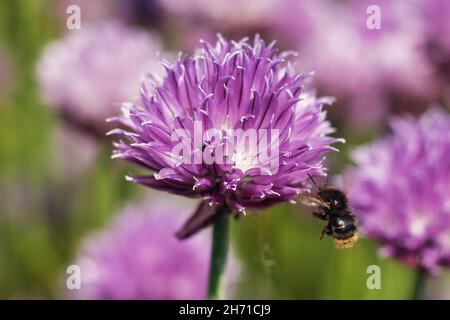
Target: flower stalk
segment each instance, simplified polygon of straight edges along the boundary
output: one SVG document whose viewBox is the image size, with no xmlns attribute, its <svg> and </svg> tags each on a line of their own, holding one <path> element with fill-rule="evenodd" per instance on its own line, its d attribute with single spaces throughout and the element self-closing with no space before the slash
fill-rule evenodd
<svg viewBox="0 0 450 320">
<path fill-rule="evenodd" d="M 212 240 L 212 244 L 209 276 L 208 295 L 208 299 L 212 300 L 223 299 L 223 281 L 228 253 L 229 231 L 229 215 L 230 209 L 226 206 L 221 206 L 217 211 L 214 219 Z"/>
<path fill-rule="evenodd" d="M 413 296 L 413 300 L 423 300 L 425 292 L 427 279 L 427 271 L 423 268 L 419 268 L 416 273 L 416 278 Z"/>
</svg>

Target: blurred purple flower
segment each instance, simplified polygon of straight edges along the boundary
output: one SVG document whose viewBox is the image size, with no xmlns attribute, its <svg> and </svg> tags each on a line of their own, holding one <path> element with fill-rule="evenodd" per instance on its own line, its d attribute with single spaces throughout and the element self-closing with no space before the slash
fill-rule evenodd
<svg viewBox="0 0 450 320">
<path fill-rule="evenodd" d="M 120 0 L 119 3 L 119 7 L 118 9 L 120 18 L 129 23 L 134 25 L 149 26 L 157 26 L 163 21 L 165 14 L 163 3 L 161 3 L 161 0 Z"/>
<path fill-rule="evenodd" d="M 450 76 L 450 37 L 449 33 L 450 27 L 450 1 L 442 0 L 431 0 L 424 2 L 420 2 L 419 11 L 424 22 L 424 30 L 425 38 L 422 44 L 425 46 L 428 56 L 435 66 L 437 72 L 441 73 L 448 85 Z"/>
<path fill-rule="evenodd" d="M 339 116 L 357 127 L 378 126 L 392 107 L 390 99 L 395 95 L 411 97 L 407 102 L 419 100 L 432 101 L 436 94 L 436 83 L 432 76 L 432 67 L 420 49 L 423 21 L 419 18 L 417 10 L 418 4 L 412 1 L 366 0 L 335 1 L 317 0 L 312 4 L 300 1 L 288 0 L 284 4 L 284 13 L 276 27 L 285 38 L 285 42 L 298 44 L 296 48 L 300 54 L 299 65 L 304 69 L 317 71 L 317 85 L 329 93 L 336 96 L 342 104 Z M 378 5 L 381 11 L 381 29 L 368 29 L 367 24 L 368 15 L 367 8 L 371 5 Z M 406 103 L 408 110 L 416 107 Z"/>
<path fill-rule="evenodd" d="M 333 131 L 321 106 L 330 103 L 330 98 L 317 99 L 309 93 L 302 93 L 302 88 L 308 75 L 293 73 L 286 64 L 290 52 L 278 53 L 273 47 L 273 43 L 268 46 L 256 36 L 253 46 L 245 39 L 238 42 L 224 40 L 220 36 L 215 47 L 203 41 L 203 48 L 193 57 L 179 57 L 175 65 L 166 67 L 167 75 L 162 83 L 156 83 L 149 76 L 142 85 L 142 98 L 140 103 L 124 109 L 124 115 L 118 119 L 129 131 L 118 129 L 111 132 L 127 140 L 117 142 L 114 157 L 130 161 L 152 171 L 151 175 L 130 177 L 129 180 L 160 190 L 190 197 L 201 197 L 212 205 L 224 205 L 239 212 L 244 212 L 245 208 L 263 207 L 291 200 L 299 194 L 309 173 L 313 176 L 326 174 L 322 162 L 326 154 L 334 149 L 331 144 L 341 140 L 329 136 Z M 219 147 L 230 139 L 230 131 L 240 129 L 246 132 L 253 130 L 279 130 L 279 149 L 277 153 L 269 153 L 269 143 L 263 144 L 262 139 L 244 148 L 237 147 L 231 150 L 231 163 L 200 163 L 188 164 L 173 157 L 171 153 L 175 146 L 184 143 L 192 147 L 195 156 L 218 153 Z M 190 133 L 189 137 L 195 137 L 195 125 L 199 119 L 204 130 L 216 129 L 221 134 L 197 147 L 194 142 L 178 137 L 171 139 L 175 129 L 185 129 Z M 270 154 L 271 158 L 264 161 L 259 158 L 244 158 L 249 150 L 251 154 Z M 200 210 L 207 210 L 208 206 L 201 205 Z M 274 159 L 277 165 L 272 165 Z"/>
<path fill-rule="evenodd" d="M 68 14 L 66 11 L 69 6 L 74 5 L 79 6 L 81 13 L 82 28 L 87 24 L 97 24 L 100 22 L 115 19 L 131 25 L 138 25 L 146 27 L 154 27 L 159 25 L 163 20 L 165 13 L 164 7 L 160 0 L 118 0 L 114 1 L 108 0 L 53 0 L 52 8 L 56 8 L 56 13 L 61 22 L 65 24 Z"/>
<path fill-rule="evenodd" d="M 156 54 L 161 48 L 159 39 L 142 31 L 131 29 L 117 23 L 108 22 L 97 26 L 84 27 L 80 30 L 72 31 L 62 39 L 50 45 L 45 49 L 37 67 L 38 78 L 42 89 L 42 95 L 45 101 L 60 110 L 63 116 L 78 125 L 88 127 L 104 133 L 105 118 L 117 113 L 119 103 L 137 98 L 139 93 L 136 85 L 145 72 L 150 71 L 157 75 L 161 69 Z"/>
<path fill-rule="evenodd" d="M 191 19 L 196 19 L 196 21 L 206 20 L 211 25 L 219 28 L 222 30 L 242 29 L 247 30 L 260 26 L 266 26 L 270 23 L 274 13 L 278 6 L 279 0 L 261 0 L 257 1 L 223 0 L 164 0 L 164 6 L 168 12 L 175 15 Z M 237 7 L 240 10 L 238 15 L 236 11 Z"/>
<path fill-rule="evenodd" d="M 423 19 L 428 23 L 425 23 L 426 31 L 426 35 L 430 38 L 434 39 L 438 43 L 447 50 L 450 51 L 450 39 L 448 35 L 448 31 L 450 30 L 450 2 L 445 0 L 431 0 L 426 2 L 420 2 L 421 6 L 419 8 L 423 15 Z"/>
<path fill-rule="evenodd" d="M 88 238 L 84 244 L 78 258 L 77 263 L 81 270 L 81 290 L 75 290 L 73 297 L 84 299 L 205 299 L 206 295 L 209 263 L 210 248 L 208 234 L 202 234 L 185 241 L 180 241 L 173 236 L 174 232 L 180 225 L 183 215 L 180 215 L 180 207 L 165 204 L 157 203 L 153 199 L 136 206 L 132 205 L 125 207 L 109 228 Z"/>
<path fill-rule="evenodd" d="M 85 27 L 85 24 L 91 24 L 98 23 L 101 21 L 105 21 L 109 19 L 115 15 L 115 7 L 116 1 L 106 0 L 97 0 L 93 1 L 89 0 L 53 0 L 50 7 L 56 11 L 55 13 L 61 24 L 65 25 L 68 17 L 67 9 L 71 6 L 74 5 L 79 7 L 81 12 L 81 24 L 82 28 Z"/>
<path fill-rule="evenodd" d="M 367 235 L 379 241 L 383 246 L 382 252 L 389 256 L 395 257 L 414 267 L 422 268 L 434 273 L 442 266 L 450 266 L 450 115 L 437 108 L 427 111 L 418 121 L 411 117 L 395 118 L 391 124 L 393 132 L 391 136 L 367 146 L 361 147 L 354 152 L 353 159 L 357 166 L 348 170 L 346 177 L 350 186 L 349 198 L 363 229 Z"/>
<path fill-rule="evenodd" d="M 278 15 L 280 12 L 279 7 L 280 0 L 264 0 L 252 1 L 230 0 L 164 0 L 163 5 L 167 15 L 172 17 L 172 27 L 178 30 L 183 30 L 182 36 L 176 38 L 177 43 L 186 52 L 190 52 L 198 46 L 198 39 L 200 38 L 211 42 L 215 42 L 215 37 L 218 32 L 234 38 L 241 38 L 256 33 L 265 35 L 270 34 L 270 31 L 276 22 Z M 236 14 L 236 8 L 239 8 L 239 14 Z"/>
</svg>

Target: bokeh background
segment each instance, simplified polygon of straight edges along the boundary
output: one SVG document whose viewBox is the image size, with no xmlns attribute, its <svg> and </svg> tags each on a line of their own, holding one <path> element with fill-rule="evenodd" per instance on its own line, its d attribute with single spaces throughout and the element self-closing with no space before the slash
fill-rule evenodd
<svg viewBox="0 0 450 320">
<path fill-rule="evenodd" d="M 448 110 L 450 98 L 450 6 L 448 1 L 397 1 L 323 0 L 319 1 L 271 0 L 114 0 L 110 1 L 54 0 L 2 0 L 0 7 L 0 298 L 58 299 L 69 296 L 65 286 L 66 268 L 74 262 L 84 240 L 91 234 L 107 227 L 125 204 L 147 199 L 170 202 L 181 200 L 128 183 L 123 176 L 133 169 L 127 164 L 110 158 L 112 147 L 110 139 L 96 133 L 105 129 L 97 126 L 94 131 L 65 116 L 46 99 L 39 79 L 38 64 L 48 45 L 73 33 L 82 33 L 89 28 L 111 21 L 161 39 L 159 50 L 169 56 L 181 51 L 191 54 L 201 38 L 213 41 L 217 32 L 228 38 L 238 39 L 258 33 L 268 41 L 275 40 L 281 49 L 298 51 L 297 68 L 317 72 L 313 83 L 320 95 L 334 96 L 338 101 L 329 108 L 328 114 L 340 137 L 347 139 L 340 153 L 331 155 L 327 160 L 332 175 L 338 176 L 349 163 L 349 152 L 356 146 L 384 135 L 387 131 L 387 119 L 394 114 L 408 113 L 418 116 L 431 105 L 439 104 Z M 232 247 L 242 267 L 233 298 L 316 299 L 412 299 L 417 276 L 414 271 L 393 260 L 379 257 L 377 244 L 363 237 L 352 250 L 335 250 L 330 239 L 319 240 L 322 223 L 313 218 L 309 210 L 298 205 L 282 205 L 273 209 L 257 212 L 232 223 Z M 450 273 L 445 271 L 427 283 L 426 298 L 450 299 Z M 380 290 L 369 290 L 366 285 L 368 265 L 380 265 L 383 283 Z M 81 29 L 68 30 L 66 7 L 76 3 L 81 9 Z M 367 6 L 377 4 L 381 10 L 381 30 L 367 28 Z M 67 72 L 68 86 L 72 85 L 70 71 L 60 67 L 59 73 Z M 118 105 L 111 105 L 111 114 L 119 113 Z"/>
</svg>

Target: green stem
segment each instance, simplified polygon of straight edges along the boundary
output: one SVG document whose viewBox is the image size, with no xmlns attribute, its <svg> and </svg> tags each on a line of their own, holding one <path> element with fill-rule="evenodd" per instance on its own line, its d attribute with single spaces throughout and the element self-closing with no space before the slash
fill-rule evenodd
<svg viewBox="0 0 450 320">
<path fill-rule="evenodd" d="M 229 232 L 229 209 L 225 206 L 221 206 L 218 210 L 215 216 L 214 220 L 210 266 L 209 276 L 208 299 L 214 300 L 223 298 L 222 293 L 222 282 L 227 259 Z"/>
<path fill-rule="evenodd" d="M 424 295 L 426 287 L 427 273 L 424 269 L 421 268 L 417 270 L 417 274 L 414 291 L 413 298 L 415 300 L 422 300 L 424 297 Z"/>
</svg>

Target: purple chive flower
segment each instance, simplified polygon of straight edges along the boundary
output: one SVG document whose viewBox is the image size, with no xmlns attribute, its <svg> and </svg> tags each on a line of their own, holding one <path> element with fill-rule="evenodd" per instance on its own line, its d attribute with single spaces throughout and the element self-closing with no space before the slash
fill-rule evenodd
<svg viewBox="0 0 450 320">
<path fill-rule="evenodd" d="M 214 25 L 229 29 L 242 28 L 244 29 L 259 26 L 265 26 L 270 22 L 274 12 L 278 8 L 279 0 L 242 1 L 236 0 L 172 0 L 163 1 L 167 11 L 175 15 L 191 19 L 198 19 L 207 20 L 210 25 Z M 239 9 L 240 14 L 236 14 L 237 6 Z"/>
<path fill-rule="evenodd" d="M 120 18 L 129 23 L 138 25 L 147 26 L 157 26 L 161 24 L 164 20 L 165 12 L 163 4 L 160 0 L 120 0 L 118 8 Z"/>
<path fill-rule="evenodd" d="M 124 108 L 124 116 L 117 118 L 128 128 L 111 131 L 124 139 L 116 143 L 113 157 L 124 159 L 144 167 L 150 171 L 146 176 L 129 176 L 129 180 L 152 188 L 190 197 L 201 197 L 211 205 L 224 205 L 239 212 L 244 212 L 245 208 L 260 208 L 294 199 L 302 189 L 308 173 L 313 176 L 324 175 L 323 158 L 329 151 L 336 150 L 330 145 L 339 140 L 328 135 L 333 132 L 321 105 L 331 103 L 329 98 L 316 99 L 312 94 L 302 91 L 307 75 L 291 72 L 287 60 L 291 53 L 275 51 L 273 43 L 267 45 L 257 36 L 252 46 L 245 38 L 239 42 L 227 41 L 220 37 L 215 47 L 203 41 L 203 48 L 191 57 L 180 56 L 174 65 L 166 65 L 167 74 L 162 82 L 158 83 L 149 77 L 142 83 L 140 103 Z M 240 145 L 236 144 L 225 156 L 226 163 L 209 163 L 204 159 L 210 155 L 217 155 L 222 145 L 228 145 L 232 133 L 240 129 L 247 133 L 261 130 L 268 133 L 266 139 L 260 135 L 253 143 Z M 193 150 L 191 159 L 201 160 L 191 164 L 176 158 L 171 151 L 182 142 Z M 211 139 L 204 137 L 200 144 L 192 139 L 200 122 L 203 132 L 215 129 L 216 135 Z M 275 131 L 279 137 L 278 150 L 272 150 L 275 139 L 271 139 Z M 188 132 L 187 138 L 177 135 L 178 128 Z M 208 210 L 208 206 L 202 204 L 199 211 Z M 262 155 L 270 155 L 265 159 Z"/>
<path fill-rule="evenodd" d="M 365 0 L 336 1 L 326 0 L 317 0 L 312 4 L 300 1 L 286 0 L 284 7 L 284 14 L 278 26 L 288 43 L 297 43 L 296 48 L 301 54 L 299 64 L 303 68 L 317 72 L 316 84 L 331 95 L 337 96 L 342 104 L 338 115 L 356 127 L 379 126 L 392 107 L 389 99 L 393 96 L 416 97 L 407 99 L 407 106 L 400 106 L 411 111 L 411 101 L 423 100 L 428 101 L 437 95 L 436 89 L 438 85 L 432 75 L 432 68 L 420 49 L 422 37 L 422 22 L 417 12 L 418 4 L 413 1 Z M 367 24 L 368 15 L 367 8 L 371 5 L 377 5 L 381 12 L 381 29 L 368 29 Z"/>
<path fill-rule="evenodd" d="M 436 108 L 428 111 L 418 120 L 408 117 L 394 119 L 391 123 L 393 133 L 387 138 L 356 150 L 353 157 L 357 167 L 349 169 L 347 177 L 350 187 L 349 198 L 364 232 L 381 243 L 383 247 L 382 252 L 389 256 L 395 257 L 414 267 L 426 269 L 431 272 L 437 271 L 439 267 L 450 266 L 450 116 L 442 110 Z"/>
<path fill-rule="evenodd" d="M 424 24 L 426 31 L 426 35 L 437 43 L 448 51 L 450 51 L 450 40 L 448 36 L 448 31 L 450 27 L 450 2 L 443 0 L 431 0 L 426 3 L 420 2 L 420 6 L 418 8 L 423 15 L 422 18 L 428 23 Z M 434 23 L 430 23 L 431 21 Z"/>
<path fill-rule="evenodd" d="M 54 10 L 56 16 L 61 24 L 65 25 L 68 17 L 67 11 L 69 7 L 74 5 L 79 7 L 81 12 L 81 19 L 82 29 L 86 23 L 89 24 L 107 20 L 111 18 L 111 16 L 115 16 L 115 5 L 116 1 L 104 0 L 98 0 L 94 1 L 86 0 L 52 0 L 50 8 Z"/>
<path fill-rule="evenodd" d="M 129 28 L 117 23 L 108 22 L 97 26 L 85 26 L 80 30 L 72 31 L 62 39 L 48 46 L 45 50 L 37 68 L 39 81 L 42 89 L 42 95 L 45 101 L 60 110 L 63 116 L 73 123 L 83 127 L 94 128 L 95 131 L 104 133 L 105 118 L 117 113 L 119 103 L 137 98 L 139 94 L 136 84 L 148 69 L 157 74 L 160 67 L 156 55 L 161 48 L 158 38 L 143 31 Z"/>
<path fill-rule="evenodd" d="M 118 0 L 114 1 L 108 0 L 98 0 L 94 1 L 86 0 L 53 0 L 52 8 L 56 9 L 55 12 L 61 22 L 65 24 L 68 16 L 67 9 L 70 6 L 75 5 L 79 7 L 82 15 L 82 27 L 86 23 L 95 23 L 112 19 L 118 20 L 130 25 L 139 25 L 145 27 L 154 27 L 160 25 L 164 20 L 165 11 L 163 4 L 160 0 Z"/>
<path fill-rule="evenodd" d="M 132 205 L 127 206 L 106 230 L 87 238 L 79 254 L 76 264 L 81 268 L 81 290 L 74 290 L 74 298 L 89 299 L 206 299 L 210 249 L 207 234 L 202 234 L 185 241 L 180 241 L 172 235 L 180 225 L 182 217 L 179 207 L 156 202 L 152 200 L 136 206 Z"/>
<path fill-rule="evenodd" d="M 265 0 L 251 1 L 229 0 L 164 0 L 163 6 L 169 16 L 175 17 L 175 28 L 181 30 L 190 30 L 183 33 L 183 37 L 179 38 L 177 43 L 182 47 L 185 52 L 190 52 L 197 47 L 199 38 L 212 42 L 214 42 L 216 33 L 219 31 L 228 35 L 234 38 L 239 38 L 257 32 L 266 35 L 271 35 L 271 30 L 276 23 L 282 12 L 279 9 L 281 0 Z M 239 8 L 239 14 L 236 14 L 236 8 Z"/>
<path fill-rule="evenodd" d="M 427 55 L 435 67 L 437 72 L 441 73 L 444 79 L 448 84 L 450 73 L 450 39 L 449 35 L 450 25 L 450 2 L 445 0 L 431 0 L 426 2 L 421 2 L 418 7 L 419 11 L 422 15 L 422 19 L 425 21 L 424 26 L 424 38 L 423 45 L 426 49 Z"/>
</svg>

